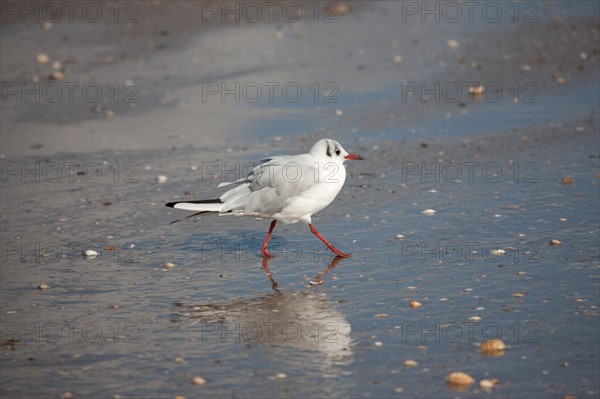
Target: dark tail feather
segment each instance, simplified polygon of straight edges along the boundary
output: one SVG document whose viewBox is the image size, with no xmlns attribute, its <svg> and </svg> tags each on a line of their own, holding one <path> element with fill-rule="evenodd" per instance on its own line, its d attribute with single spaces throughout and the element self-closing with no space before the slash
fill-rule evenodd
<svg viewBox="0 0 600 399">
<path fill-rule="evenodd" d="M 171 224 L 172 224 L 185 220 L 201 215 L 207 213 L 212 213 L 214 212 L 206 211 L 201 211 L 203 212 L 198 212 L 194 214 L 181 218 L 170 223 Z"/>
</svg>

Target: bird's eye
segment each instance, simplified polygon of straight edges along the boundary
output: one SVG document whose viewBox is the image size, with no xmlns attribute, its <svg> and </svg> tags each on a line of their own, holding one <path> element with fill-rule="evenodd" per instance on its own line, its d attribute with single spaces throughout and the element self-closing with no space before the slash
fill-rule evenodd
<svg viewBox="0 0 600 399">
<path fill-rule="evenodd" d="M 335 152 L 335 154 L 339 156 L 341 152 L 340 149 L 336 149 Z"/>
</svg>

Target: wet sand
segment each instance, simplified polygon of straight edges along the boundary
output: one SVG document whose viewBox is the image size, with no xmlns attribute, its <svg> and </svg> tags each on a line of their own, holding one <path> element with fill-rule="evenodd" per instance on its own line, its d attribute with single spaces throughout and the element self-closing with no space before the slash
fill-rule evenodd
<svg viewBox="0 0 600 399">
<path fill-rule="evenodd" d="M 121 24 L 60 21 L 46 31 L 36 23 L 2 23 L 2 82 L 23 83 L 36 74 L 45 85 L 54 60 L 66 67 L 64 82 L 99 83 L 104 94 L 98 103 L 64 97 L 58 102 L 21 100 L 20 94 L 7 96 L 0 121 L 2 261 L 0 271 L 2 396 L 12 397 L 170 397 L 566 397 L 596 397 L 600 391 L 598 360 L 599 199 L 598 38 L 597 6 L 593 3 L 536 3 L 512 19 L 425 23 L 393 3 L 352 3 L 337 23 L 313 22 L 310 8 L 299 22 L 221 23 L 202 19 L 202 5 L 186 1 L 167 18 L 168 4 L 153 2 L 140 6 L 137 24 Z M 271 242 L 275 258 L 265 265 L 258 255 L 269 221 L 212 216 L 169 225 L 186 214 L 163 206 L 169 200 L 218 197 L 217 183 L 240 174 L 249 163 L 269 154 L 304 152 L 320 137 L 334 137 L 367 160 L 347 164 L 347 183 L 334 203 L 312 218 L 320 232 L 353 257 L 336 262 L 303 224 L 277 226 Z M 111 83 L 134 82 L 137 103 L 114 101 Z M 207 94 L 224 83 L 226 88 L 261 86 L 264 95 L 252 103 L 250 91 L 236 95 Z M 499 335 L 508 347 L 501 356 L 483 356 L 478 344 Z M 446 385 L 445 377 L 456 370 L 470 374 L 476 383 L 459 391 Z M 303 95 L 293 103 L 278 88 L 301 86 Z M 484 82 L 483 96 L 469 95 L 467 82 Z M 499 380 L 489 393 L 478 386 L 481 379 Z M 51 62 L 37 66 L 35 56 L 47 53 Z M 100 253 L 94 260 L 81 256 L 85 248 Z M 278 85 L 271 103 L 265 83 Z M 414 299 L 423 305 L 415 310 L 408 305 Z M 193 377 L 203 377 L 205 384 L 194 385 Z"/>
</svg>

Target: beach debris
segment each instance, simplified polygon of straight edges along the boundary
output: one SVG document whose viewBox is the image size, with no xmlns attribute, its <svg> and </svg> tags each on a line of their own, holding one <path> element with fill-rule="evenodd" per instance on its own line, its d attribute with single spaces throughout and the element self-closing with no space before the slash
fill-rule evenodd
<svg viewBox="0 0 600 399">
<path fill-rule="evenodd" d="M 520 66 L 520 71 L 523 72 L 530 72 L 531 70 L 531 66 L 527 64 L 524 64 Z"/>
<path fill-rule="evenodd" d="M 418 363 L 417 361 L 412 359 L 407 359 L 409 360 L 405 360 L 403 364 L 407 367 L 413 367 L 418 365 Z"/>
<path fill-rule="evenodd" d="M 275 379 L 280 380 L 286 379 L 288 377 L 286 373 L 281 372 L 276 374 L 272 377 Z"/>
<path fill-rule="evenodd" d="M 39 290 L 45 290 L 49 289 L 49 286 L 46 284 L 40 284 L 38 287 Z"/>
<path fill-rule="evenodd" d="M 452 48 L 457 48 L 459 45 L 458 41 L 453 39 L 448 39 L 446 43 L 447 47 Z"/>
<path fill-rule="evenodd" d="M 426 209 L 421 212 L 424 215 L 433 215 L 438 212 L 433 209 Z"/>
<path fill-rule="evenodd" d="M 488 391 L 492 389 L 496 384 L 497 386 L 498 380 L 496 379 L 492 380 L 488 379 L 482 379 L 479 383 L 479 385 L 483 390 Z"/>
<path fill-rule="evenodd" d="M 94 250 L 89 249 L 82 251 L 83 256 L 88 259 L 94 259 L 98 256 L 98 252 Z"/>
<path fill-rule="evenodd" d="M 490 250 L 490 254 L 496 256 L 502 256 L 506 254 L 506 251 L 503 249 L 496 249 L 494 250 Z"/>
<path fill-rule="evenodd" d="M 409 302 L 409 306 L 414 309 L 416 309 L 422 306 L 422 303 L 419 302 L 415 300 Z"/>
<path fill-rule="evenodd" d="M 36 60 L 38 64 L 46 64 L 49 60 L 49 58 L 47 54 L 41 53 L 36 56 Z"/>
<path fill-rule="evenodd" d="M 385 318 L 390 316 L 389 314 L 385 313 L 378 313 L 380 314 L 376 314 L 375 317 L 378 318 Z"/>
<path fill-rule="evenodd" d="M 206 382 L 207 381 L 203 378 L 199 376 L 197 376 L 192 378 L 192 383 L 195 385 L 200 386 L 205 384 Z"/>
<path fill-rule="evenodd" d="M 480 349 L 484 355 L 502 355 L 506 347 L 505 343 L 501 340 L 496 338 L 496 339 L 487 340 L 480 345 Z"/>
<path fill-rule="evenodd" d="M 383 346 L 383 343 L 380 341 L 375 341 L 373 344 L 374 346 L 379 347 Z"/>
<path fill-rule="evenodd" d="M 64 73 L 60 71 L 56 71 L 51 74 L 50 73 L 49 79 L 57 81 L 63 80 L 64 78 Z"/>
<path fill-rule="evenodd" d="M 334 4 L 330 4 L 324 9 L 329 13 L 335 15 L 343 15 L 347 14 L 349 10 L 347 5 L 343 3 L 332 3 Z"/>
<path fill-rule="evenodd" d="M 453 372 L 446 377 L 446 383 L 452 387 L 463 388 L 470 386 L 474 383 L 474 379 L 469 375 L 463 372 Z"/>
<path fill-rule="evenodd" d="M 479 84 L 478 85 L 470 86 L 469 87 L 469 93 L 473 95 L 482 95 L 485 89 L 483 85 Z"/>
<path fill-rule="evenodd" d="M 573 179 L 570 177 L 565 177 L 561 179 L 561 184 L 569 184 L 573 183 Z"/>
<path fill-rule="evenodd" d="M 174 263 L 168 262 L 163 265 L 163 268 L 169 270 L 167 269 L 172 269 L 176 267 L 176 265 Z"/>
<path fill-rule="evenodd" d="M 166 183 L 168 179 L 167 176 L 161 175 L 160 175 L 156 177 L 156 179 L 157 183 L 162 184 L 162 183 Z"/>
<path fill-rule="evenodd" d="M 553 246 L 557 246 L 561 244 L 561 241 L 555 239 L 551 239 L 549 242 L 549 245 Z"/>
<path fill-rule="evenodd" d="M 514 293 L 513 292 L 512 297 L 519 298 L 521 298 L 525 296 L 525 294 L 521 293 Z"/>
<path fill-rule="evenodd" d="M 337 116 L 339 116 L 343 115 L 343 111 L 339 109 L 338 108 L 335 112 L 336 117 Z"/>
<path fill-rule="evenodd" d="M 401 240 L 405 238 L 405 236 L 401 234 L 396 234 L 395 237 L 396 240 Z"/>
</svg>

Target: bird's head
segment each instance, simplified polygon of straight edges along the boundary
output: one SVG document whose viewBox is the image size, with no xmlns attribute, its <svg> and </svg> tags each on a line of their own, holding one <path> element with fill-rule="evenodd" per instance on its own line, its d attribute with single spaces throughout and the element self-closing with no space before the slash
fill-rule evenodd
<svg viewBox="0 0 600 399">
<path fill-rule="evenodd" d="M 349 153 L 340 145 L 338 141 L 331 139 L 324 138 L 318 141 L 314 144 L 310 151 L 311 155 L 328 158 L 335 161 L 342 163 L 346 160 L 364 160 L 361 156 L 357 154 Z"/>
</svg>

